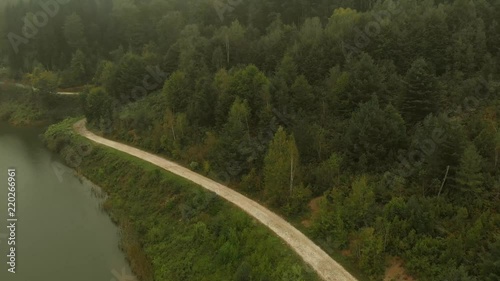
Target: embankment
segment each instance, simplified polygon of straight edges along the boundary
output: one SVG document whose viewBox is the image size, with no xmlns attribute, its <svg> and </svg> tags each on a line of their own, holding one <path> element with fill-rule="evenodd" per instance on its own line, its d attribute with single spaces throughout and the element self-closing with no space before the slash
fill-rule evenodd
<svg viewBox="0 0 500 281">
<path fill-rule="evenodd" d="M 319 280 L 316 274 L 284 243 L 269 230 L 239 209 L 200 187 L 186 180 L 136 158 L 109 148 L 95 145 L 73 132 L 72 126 L 78 119 L 69 119 L 50 127 L 45 134 L 45 140 L 48 147 L 59 154 L 80 173 L 101 187 L 109 195 L 103 206 L 122 230 L 123 249 L 129 258 L 132 269 L 141 281 L 162 280 L 288 280 Z"/>
</svg>

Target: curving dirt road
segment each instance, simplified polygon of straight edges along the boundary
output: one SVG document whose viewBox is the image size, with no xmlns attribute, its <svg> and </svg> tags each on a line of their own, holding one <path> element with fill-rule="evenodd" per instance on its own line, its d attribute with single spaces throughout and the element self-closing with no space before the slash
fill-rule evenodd
<svg viewBox="0 0 500 281">
<path fill-rule="evenodd" d="M 280 237 L 308 264 L 314 269 L 323 280 L 330 281 L 356 281 L 356 279 L 352 276 L 341 266 L 303 234 L 283 219 L 263 206 L 231 189 L 168 160 L 127 145 L 106 139 L 96 135 L 86 129 L 86 120 L 81 120 L 74 124 L 75 131 L 81 135 L 95 142 L 129 154 L 151 163 L 193 182 L 213 192 L 242 209 L 247 213 L 258 220 L 265 225 Z"/>
</svg>

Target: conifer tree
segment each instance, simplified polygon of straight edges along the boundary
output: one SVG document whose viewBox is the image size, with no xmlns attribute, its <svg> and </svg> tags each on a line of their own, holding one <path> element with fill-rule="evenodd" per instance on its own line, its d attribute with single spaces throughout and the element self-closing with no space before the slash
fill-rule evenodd
<svg viewBox="0 0 500 281">
<path fill-rule="evenodd" d="M 408 71 L 405 78 L 406 86 L 406 91 L 403 103 L 403 116 L 409 125 L 412 125 L 424 119 L 428 115 L 437 111 L 438 91 L 438 83 L 433 73 L 429 64 L 423 59 L 421 58 L 416 60 Z"/>
<path fill-rule="evenodd" d="M 459 193 L 454 195 L 467 202 L 470 202 L 477 197 L 481 196 L 480 192 L 484 190 L 483 183 L 484 185 L 484 175 L 482 172 L 482 166 L 483 160 L 476 148 L 473 144 L 469 144 L 466 148 L 463 153 L 457 173 L 455 179 Z"/>
<path fill-rule="evenodd" d="M 276 206 L 283 206 L 291 195 L 295 184 L 294 182 L 299 164 L 299 154 L 293 136 L 287 136 L 283 128 L 279 126 L 279 128 L 270 144 L 267 154 L 264 160 L 264 185 L 266 196 L 270 203 Z"/>
</svg>

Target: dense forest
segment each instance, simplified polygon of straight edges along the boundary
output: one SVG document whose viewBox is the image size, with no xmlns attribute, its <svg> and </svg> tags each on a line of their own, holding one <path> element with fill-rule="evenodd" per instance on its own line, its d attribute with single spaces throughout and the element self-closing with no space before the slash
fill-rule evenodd
<svg viewBox="0 0 500 281">
<path fill-rule="evenodd" d="M 342 254 L 372 280 L 381 280 L 394 259 L 401 259 L 407 274 L 418 280 L 500 281 L 500 27 L 500 0 L 411 0 L 405 1 L 341 0 L 337 1 L 317 0 L 148 0 L 31 0 L 27 1 L 5 1 L 1 17 L 0 68 L 4 77 L 32 84 L 43 102 L 59 88 L 84 89 L 80 101 L 90 126 L 108 137 L 129 143 L 175 160 L 230 186 L 270 207 L 293 221 L 304 221 L 303 230 L 332 255 Z"/>
</svg>

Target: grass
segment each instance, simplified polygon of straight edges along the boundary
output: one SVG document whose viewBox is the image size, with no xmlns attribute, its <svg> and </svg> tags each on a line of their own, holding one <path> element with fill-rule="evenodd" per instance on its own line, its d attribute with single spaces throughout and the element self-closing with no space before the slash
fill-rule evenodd
<svg viewBox="0 0 500 281">
<path fill-rule="evenodd" d="M 133 271 L 141 281 L 160 280 L 267 280 L 308 281 L 319 280 L 318 276 L 280 239 L 264 226 L 259 223 L 238 208 L 191 182 L 130 155 L 102 146 L 92 146 L 91 153 L 83 157 L 78 171 L 102 188 L 108 195 L 104 207 L 122 230 L 122 248 L 128 257 Z M 65 156 L 68 147 L 76 147 L 89 141 L 73 133 L 70 128 L 76 119 L 70 119 L 50 127 L 45 134 L 45 139 L 49 148 Z"/>
</svg>

